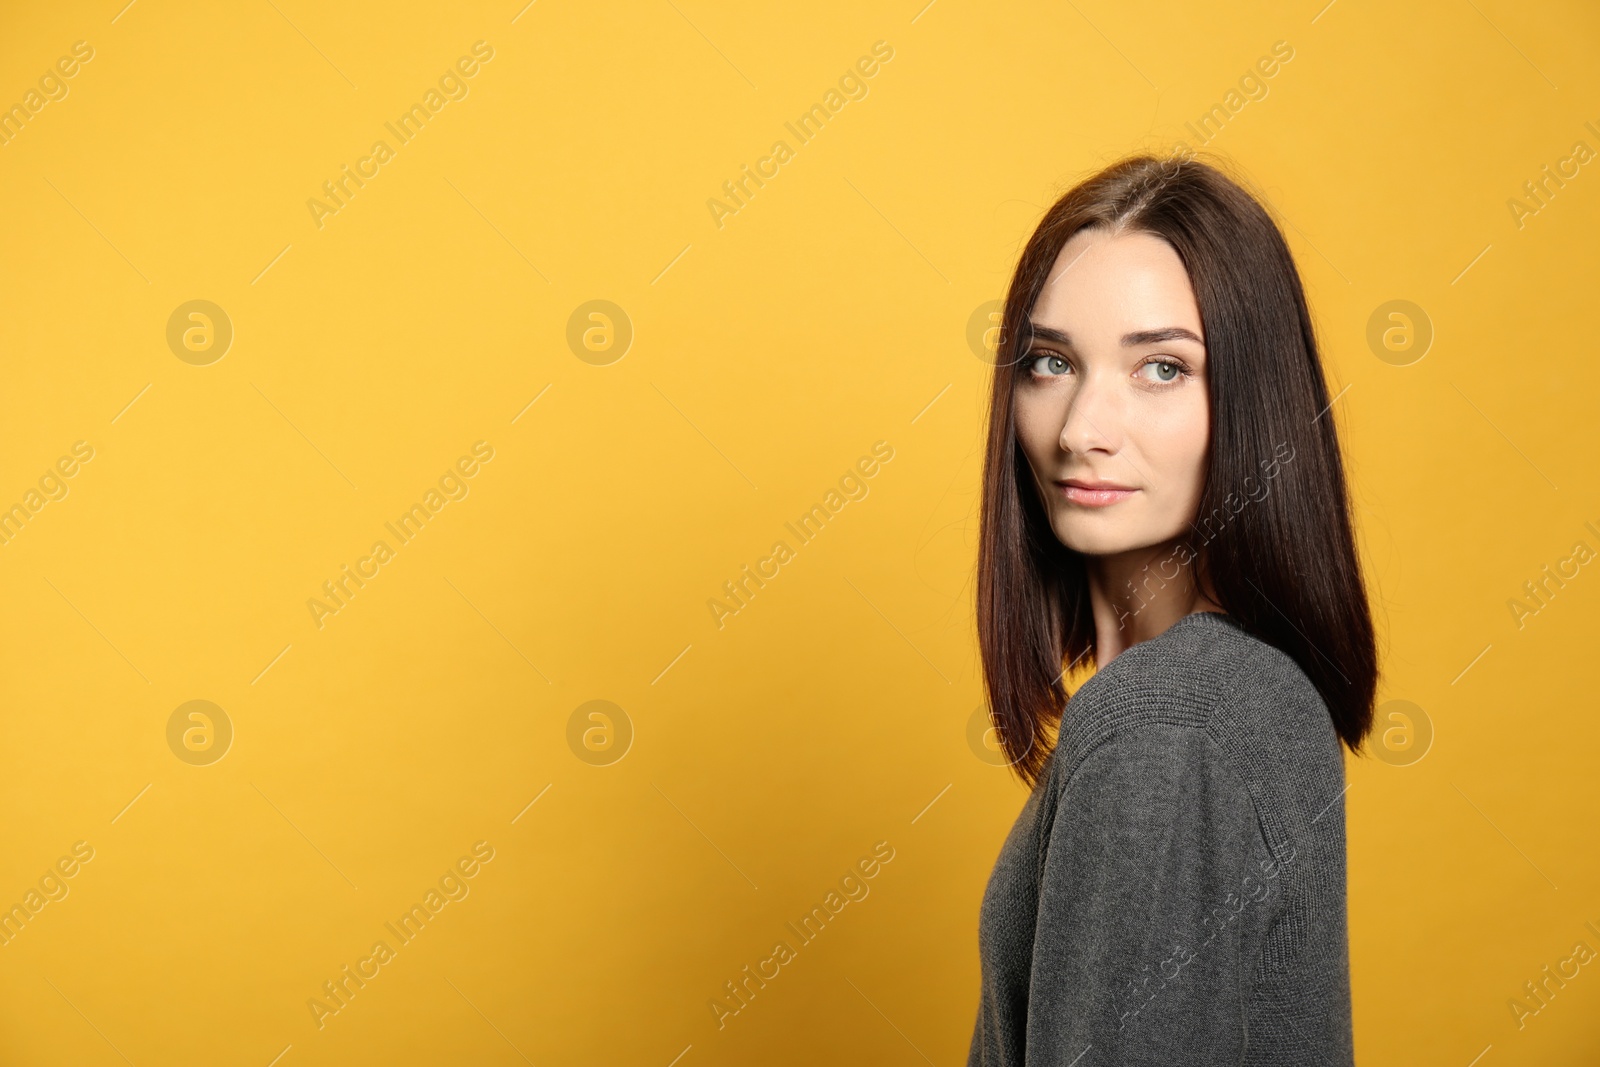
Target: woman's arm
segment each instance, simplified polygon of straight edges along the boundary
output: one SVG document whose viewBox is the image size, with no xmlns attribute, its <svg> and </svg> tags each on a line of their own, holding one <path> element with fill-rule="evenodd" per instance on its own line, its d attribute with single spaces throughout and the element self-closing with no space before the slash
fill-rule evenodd
<svg viewBox="0 0 1600 1067">
<path fill-rule="evenodd" d="M 1241 1061 L 1246 1039 L 1244 1012 L 1263 933 L 1282 899 L 1279 866 L 1272 864 L 1250 796 L 1224 754 L 1204 729 L 1149 723 L 1127 729 L 1093 750 L 1072 774 L 1059 799 L 1048 841 L 1038 912 L 1027 1020 L 1027 1062 L 1032 1065 L 1232 1064 Z"/>
</svg>

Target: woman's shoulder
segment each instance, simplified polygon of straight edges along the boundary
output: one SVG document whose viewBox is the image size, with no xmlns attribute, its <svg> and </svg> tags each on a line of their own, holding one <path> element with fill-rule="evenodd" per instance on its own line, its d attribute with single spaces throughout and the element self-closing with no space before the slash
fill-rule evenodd
<svg viewBox="0 0 1600 1067">
<path fill-rule="evenodd" d="M 1138 713 L 1164 713 L 1186 720 L 1205 719 L 1220 704 L 1231 699 L 1271 694 L 1280 699 L 1295 692 L 1309 702 L 1321 703 L 1320 696 L 1295 660 L 1277 647 L 1251 633 L 1233 616 L 1215 612 L 1195 612 L 1180 618 L 1161 633 L 1126 649 L 1082 684 L 1067 705 L 1077 705 L 1080 716 L 1095 713 L 1113 718 Z"/>
<path fill-rule="evenodd" d="M 1207 733 L 1215 744 L 1254 779 L 1267 767 L 1290 771 L 1297 762 L 1328 772 L 1330 759 L 1339 760 L 1337 735 L 1321 695 L 1291 656 L 1253 634 L 1231 616 L 1201 611 L 1183 617 L 1157 636 L 1129 647 L 1078 688 L 1067 704 L 1051 763 L 1058 785 L 1092 751 L 1114 738 L 1152 726 L 1186 727 Z"/>
</svg>

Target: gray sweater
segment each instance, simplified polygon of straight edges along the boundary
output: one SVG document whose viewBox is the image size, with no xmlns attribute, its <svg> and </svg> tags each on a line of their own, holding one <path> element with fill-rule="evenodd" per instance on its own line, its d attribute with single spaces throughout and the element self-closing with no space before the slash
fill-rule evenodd
<svg viewBox="0 0 1600 1067">
<path fill-rule="evenodd" d="M 1194 613 L 1117 655 L 1072 695 L 1048 766 L 1007 835 L 986 888 L 978 920 L 982 994 L 967 1064 L 1042 1067 L 1226 1064 L 1354 1064 L 1348 960 L 1342 751 L 1324 702 L 1294 661 L 1222 613 Z"/>
</svg>

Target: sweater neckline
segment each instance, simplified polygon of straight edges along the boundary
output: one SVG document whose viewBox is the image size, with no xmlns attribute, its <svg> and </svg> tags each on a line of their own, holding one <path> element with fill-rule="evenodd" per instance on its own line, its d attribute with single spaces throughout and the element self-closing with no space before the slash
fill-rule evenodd
<svg viewBox="0 0 1600 1067">
<path fill-rule="evenodd" d="M 1206 619 L 1210 624 L 1226 626 L 1235 629 L 1242 629 L 1242 624 L 1231 614 L 1206 610 L 1193 612 L 1180 617 L 1161 632 L 1124 650 L 1126 652 L 1145 644 L 1156 641 L 1193 620 Z"/>
<path fill-rule="evenodd" d="M 1169 629 L 1190 619 L 1198 617 L 1205 617 L 1217 622 L 1237 628 L 1241 628 L 1241 625 L 1235 617 L 1229 613 L 1210 611 L 1196 611 L 1185 615 L 1176 620 Z"/>
<path fill-rule="evenodd" d="M 1239 633 L 1249 633 L 1233 614 L 1210 611 L 1198 611 L 1181 616 L 1159 634 L 1131 646 L 1105 666 L 1099 667 L 1070 694 L 1067 703 L 1068 709 L 1085 696 L 1097 691 L 1101 687 L 1112 683 L 1106 674 L 1127 653 L 1144 646 L 1158 642 L 1165 636 L 1187 625 L 1196 625 L 1220 627 L 1231 629 Z M 1049 755 L 1052 765 L 1060 739 Z M 1068 725 L 1065 716 L 1061 728 L 1064 732 Z M 1203 616 L 1205 621 L 1197 621 Z"/>
<path fill-rule="evenodd" d="M 1197 611 L 1181 616 L 1160 633 L 1126 648 L 1108 664 L 1103 667 L 1098 667 L 1092 675 L 1082 683 L 1072 695 L 1074 699 L 1099 679 L 1101 675 L 1125 655 L 1143 646 L 1153 644 L 1182 627 L 1193 624 L 1191 620 L 1206 619 L 1202 625 L 1221 626 L 1240 632 L 1245 632 L 1241 623 L 1232 614 L 1210 611 Z"/>
</svg>

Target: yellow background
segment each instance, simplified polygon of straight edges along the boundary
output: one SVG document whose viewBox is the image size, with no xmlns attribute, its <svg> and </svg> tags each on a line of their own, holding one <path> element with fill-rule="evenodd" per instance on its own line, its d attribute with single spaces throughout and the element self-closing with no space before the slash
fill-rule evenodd
<svg viewBox="0 0 1600 1067">
<path fill-rule="evenodd" d="M 564 3 L 348 7 L 288 0 L 236 5 L 11 5 L 0 28 L 0 104 L 16 103 L 80 39 L 95 55 L 0 153 L 6 253 L 0 257 L 0 506 L 17 502 L 81 439 L 95 454 L 0 552 L 2 903 L 17 901 L 80 839 L 95 855 L 0 953 L 0 1060 L 8 1064 L 616 1063 L 963 1063 L 977 1004 L 977 904 L 1024 791 L 967 743 L 980 689 L 971 603 L 987 367 L 965 341 L 973 311 L 1003 294 L 1016 254 L 1043 210 L 1071 181 L 1133 148 L 1170 146 L 1280 40 L 1295 54 L 1204 148 L 1239 162 L 1281 213 L 1321 327 L 1382 640 L 1382 699 L 1415 702 L 1436 735 L 1421 761 L 1348 763 L 1354 1024 L 1362 1064 L 1580 1064 L 1600 1050 L 1600 963 L 1590 963 L 1520 1028 L 1507 1003 L 1600 927 L 1595 640 L 1600 580 L 1587 565 L 1520 629 L 1507 603 L 1600 526 L 1592 342 L 1600 165 L 1592 162 L 1519 228 L 1506 202 L 1600 126 L 1596 11 L 1580 3 L 1080 5 Z M 307 1004 L 479 840 L 496 852 L 454 901 L 319 1030 Z M 719 630 L 707 605 L 880 440 L 895 451 L 854 501 Z M 320 630 L 306 605 L 479 440 L 495 457 Z M 895 859 L 723 1029 L 707 1006 L 881 840 Z M 306 206 L 480 39 L 495 56 L 320 229 Z M 236 734 L 220 762 L 189 766 L 167 746 L 168 717 L 190 699 L 221 706 Z M 1393 366 L 1366 344 L 1372 311 L 1393 298 L 1424 308 L 1436 335 L 1421 361 Z M 623 307 L 635 336 L 620 361 L 592 366 L 567 346 L 568 316 L 594 298 Z M 235 329 L 223 359 L 195 367 L 167 347 L 168 317 L 195 298 L 217 303 Z M 623 708 L 634 739 L 620 762 L 586 765 L 567 742 L 573 710 L 597 698 Z M 784 130 L 881 39 L 895 53 L 809 145 Z M 720 229 L 705 204 L 781 138 L 796 156 Z"/>
</svg>

